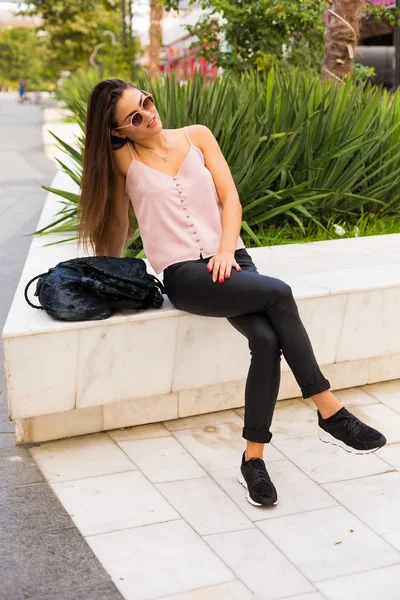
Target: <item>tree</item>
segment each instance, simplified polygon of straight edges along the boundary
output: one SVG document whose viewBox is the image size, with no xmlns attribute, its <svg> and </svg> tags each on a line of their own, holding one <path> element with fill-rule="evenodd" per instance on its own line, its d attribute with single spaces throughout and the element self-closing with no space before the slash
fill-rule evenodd
<svg viewBox="0 0 400 600">
<path fill-rule="evenodd" d="M 328 11 L 328 23 L 326 31 L 324 57 L 322 69 L 322 78 L 330 81 L 337 80 L 342 81 L 352 73 L 354 57 L 359 35 L 359 24 L 361 16 L 365 8 L 366 0 L 331 0 L 331 5 Z"/>
<path fill-rule="evenodd" d="M 319 0 L 239 0 L 235 2 L 228 0 L 202 0 L 202 8 L 208 10 L 195 25 L 186 27 L 195 39 L 193 45 L 199 46 L 199 54 L 204 56 L 211 64 L 236 70 L 244 70 L 250 68 L 264 69 L 278 61 L 315 68 L 316 63 L 321 64 L 325 29 L 323 18 L 326 2 Z M 179 0 L 164 0 L 167 10 L 179 8 Z"/>
<path fill-rule="evenodd" d="M 0 30 L 0 84 L 16 83 L 19 77 L 26 79 L 29 88 L 36 87 L 46 80 L 49 81 L 55 77 L 49 59 L 49 55 L 45 40 L 33 29 L 25 27 L 11 27 Z"/>
<path fill-rule="evenodd" d="M 21 9 L 19 14 L 40 16 L 41 22 L 40 30 L 47 36 L 49 49 L 51 50 L 53 58 L 60 70 L 70 70 L 74 71 L 79 67 L 87 66 L 90 55 L 98 43 L 108 41 L 108 38 L 104 36 L 104 32 L 110 31 L 115 34 L 119 43 L 117 48 L 109 44 L 103 46 L 97 58 L 105 66 L 117 68 L 123 63 L 127 63 L 134 60 L 135 52 L 135 44 L 128 45 L 128 56 L 124 58 L 121 27 L 121 8 L 119 2 L 112 0 L 70 0 L 66 3 L 62 0 L 31 0 L 26 8 Z"/>
<path fill-rule="evenodd" d="M 160 0 L 150 0 L 150 22 L 149 37 L 150 41 L 149 46 L 149 67 L 150 75 L 153 81 L 158 76 L 159 70 L 159 59 L 162 37 L 162 32 L 161 25 L 164 9 Z"/>
</svg>

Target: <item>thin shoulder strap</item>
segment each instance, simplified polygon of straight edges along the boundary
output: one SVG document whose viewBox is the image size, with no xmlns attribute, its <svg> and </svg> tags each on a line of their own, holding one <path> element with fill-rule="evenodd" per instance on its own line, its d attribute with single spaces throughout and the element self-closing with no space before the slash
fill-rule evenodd
<svg viewBox="0 0 400 600">
<path fill-rule="evenodd" d="M 188 140 L 191 146 L 192 145 L 193 145 L 190 138 L 188 133 L 187 126 L 185 126 L 184 129 Z"/>
<path fill-rule="evenodd" d="M 129 148 L 131 155 L 132 160 L 135 160 L 133 152 L 131 147 L 131 143 L 128 141 L 127 140 L 127 144 Z"/>
</svg>

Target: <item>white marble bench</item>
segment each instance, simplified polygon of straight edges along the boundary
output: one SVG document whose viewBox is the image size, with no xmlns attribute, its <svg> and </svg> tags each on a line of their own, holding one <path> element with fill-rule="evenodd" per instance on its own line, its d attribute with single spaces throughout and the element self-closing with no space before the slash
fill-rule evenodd
<svg viewBox="0 0 400 600">
<path fill-rule="evenodd" d="M 61 236 L 34 238 L 3 333 L 3 338 L 10 418 L 15 421 L 17 443 L 28 443 L 171 419 L 242 406 L 244 402 L 244 385 L 249 363 L 247 341 L 226 320 L 194 316 L 175 309 L 166 298 L 164 308 L 139 312 L 129 311 L 104 321 L 69 323 L 54 321 L 43 311 L 35 311 L 24 302 L 23 289 L 29 279 L 61 261 L 78 255 L 75 242 L 47 247 L 43 244 L 59 240 Z M 281 278 L 291 285 L 322 370 L 335 389 L 356 386 L 400 377 L 400 234 L 253 249 L 249 250 L 260 272 Z M 279 399 L 300 396 L 299 389 L 284 360 Z M 40 228 L 52 219 L 58 202 L 54 195 L 49 194 L 39 224 Z M 71 181 L 59 171 L 53 183 L 54 187 L 71 188 Z"/>
</svg>

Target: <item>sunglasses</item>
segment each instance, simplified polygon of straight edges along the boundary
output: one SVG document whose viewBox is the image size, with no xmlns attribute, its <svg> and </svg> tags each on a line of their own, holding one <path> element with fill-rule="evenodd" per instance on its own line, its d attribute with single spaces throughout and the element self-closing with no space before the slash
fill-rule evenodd
<svg viewBox="0 0 400 600">
<path fill-rule="evenodd" d="M 131 115 L 130 119 L 130 123 L 127 125 L 118 127 L 114 127 L 115 130 L 132 126 L 136 128 L 143 126 L 144 119 L 142 114 L 139 110 Z M 146 111 L 150 111 L 155 108 L 155 104 L 153 96 L 151 94 L 147 94 L 143 100 L 141 109 Z"/>
</svg>

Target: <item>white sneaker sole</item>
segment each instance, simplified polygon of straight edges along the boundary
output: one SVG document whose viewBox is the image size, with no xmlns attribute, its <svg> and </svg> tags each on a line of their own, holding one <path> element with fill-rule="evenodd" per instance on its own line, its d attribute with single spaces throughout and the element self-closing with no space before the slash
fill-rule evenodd
<svg viewBox="0 0 400 600">
<path fill-rule="evenodd" d="M 254 506 L 264 506 L 260 503 L 258 503 L 253 500 L 250 496 L 248 489 L 247 483 L 244 478 L 241 472 L 242 471 L 239 471 L 238 480 L 241 485 L 247 490 L 247 494 L 246 499 L 247 497 L 248 502 Z M 277 505 L 278 503 L 278 499 L 274 504 L 272 505 Z"/>
<path fill-rule="evenodd" d="M 375 448 L 366 450 L 358 450 L 349 446 L 342 441 L 336 438 L 330 434 L 320 427 L 318 427 L 318 435 L 320 440 L 325 443 L 329 443 L 345 450 L 346 452 L 359 455 L 369 454 L 375 452 L 381 448 L 379 447 Z"/>
</svg>

